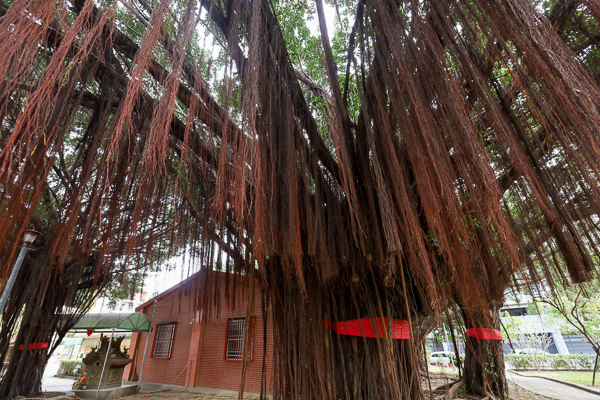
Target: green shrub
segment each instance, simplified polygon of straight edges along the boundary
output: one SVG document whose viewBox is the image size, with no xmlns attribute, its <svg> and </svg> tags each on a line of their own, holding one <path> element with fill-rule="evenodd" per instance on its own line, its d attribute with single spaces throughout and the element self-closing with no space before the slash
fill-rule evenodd
<svg viewBox="0 0 600 400">
<path fill-rule="evenodd" d="M 532 361 L 530 355 L 526 354 L 511 354 L 505 356 L 505 361 L 513 368 L 517 370 L 523 370 L 532 369 L 534 366 Z"/>
<path fill-rule="evenodd" d="M 553 370 L 569 370 L 573 369 L 572 365 L 572 361 L 567 357 L 568 355 L 557 354 L 547 357 L 548 361 L 548 367 Z"/>
<path fill-rule="evenodd" d="M 595 355 L 585 354 L 549 354 L 544 357 L 542 369 L 549 370 L 592 370 L 594 365 Z M 535 364 L 531 354 L 510 354 L 505 356 L 505 360 L 509 366 L 516 370 L 526 370 L 535 369 Z"/>
<path fill-rule="evenodd" d="M 85 364 L 78 360 L 62 360 L 58 372 L 59 375 L 78 376 L 82 375 L 85 367 Z"/>
<path fill-rule="evenodd" d="M 595 355 L 586 355 L 578 354 L 580 355 L 573 354 L 575 355 L 569 355 L 572 357 L 573 361 L 573 366 L 578 369 L 585 370 L 593 370 L 595 359 Z"/>
</svg>

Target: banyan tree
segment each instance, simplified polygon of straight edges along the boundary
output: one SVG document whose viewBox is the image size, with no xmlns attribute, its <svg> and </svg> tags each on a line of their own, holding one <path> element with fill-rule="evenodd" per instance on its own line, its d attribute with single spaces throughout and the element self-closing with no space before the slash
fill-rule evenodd
<svg viewBox="0 0 600 400">
<path fill-rule="evenodd" d="M 253 276 L 262 283 L 265 308 L 274 321 L 274 377 L 265 381 L 265 392 L 282 399 L 422 399 L 421 341 L 448 307 L 458 306 L 468 329 L 499 328 L 499 305 L 517 273 L 535 280 L 543 275 L 548 286 L 583 282 L 596 272 L 592 259 L 598 255 L 600 120 L 597 58 L 600 6 L 595 0 L 536 3 L 525 0 L 337 0 L 330 4 L 276 0 L 0 0 L 0 283 L 11 273 L 21 236 L 31 223 L 44 225 L 42 250 L 34 256 L 44 281 L 19 278 L 19 294 L 2 317 L 2 355 L 23 306 L 40 315 L 35 293 L 57 294 L 43 313 L 74 313 L 78 292 L 89 303 L 110 277 L 142 273 L 171 253 L 184 253 L 191 268 L 205 273 L 205 284 L 197 290 L 197 308 L 206 309 L 218 298 L 217 289 L 229 293 L 239 275 Z M 468 335 L 463 379 L 448 390 L 450 398 L 461 385 L 479 397 L 505 398 L 507 394 L 501 341 Z M 47 359 L 24 351 L 4 370 L 0 398 L 39 391 L 39 378 L 25 383 L 20 374 L 25 365 L 44 365 Z M 400 322 L 402 339 L 342 336 L 326 326 L 358 318 L 386 331 Z M 23 320 L 18 339 L 26 345 L 39 340 Z M 46 341 L 68 325 L 51 320 L 43 326 Z M 210 270 L 225 270 L 227 278 L 217 282 Z M 306 18 L 313 17 L 318 30 L 309 30 Z M 553 283 L 551 271 L 564 279 Z"/>
</svg>

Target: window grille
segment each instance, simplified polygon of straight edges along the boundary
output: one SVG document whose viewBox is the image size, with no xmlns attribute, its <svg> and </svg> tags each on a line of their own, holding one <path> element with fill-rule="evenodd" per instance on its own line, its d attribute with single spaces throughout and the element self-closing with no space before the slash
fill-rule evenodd
<svg viewBox="0 0 600 400">
<path fill-rule="evenodd" d="M 245 326 L 246 318 L 230 318 L 228 322 L 227 339 L 225 357 L 226 360 L 243 360 L 243 347 Z M 248 352 L 248 358 L 251 359 L 251 345 Z M 250 338 L 250 344 L 251 342 L 251 336 Z"/>
<path fill-rule="evenodd" d="M 153 358 L 162 358 L 167 359 L 171 357 L 171 353 L 174 333 L 175 327 L 175 323 L 158 325 L 157 326 L 153 354 Z"/>
</svg>

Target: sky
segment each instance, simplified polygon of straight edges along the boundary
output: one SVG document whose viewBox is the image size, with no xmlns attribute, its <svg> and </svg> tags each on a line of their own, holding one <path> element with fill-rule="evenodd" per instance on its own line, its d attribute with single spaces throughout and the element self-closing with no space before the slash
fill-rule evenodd
<svg viewBox="0 0 600 400">
<path fill-rule="evenodd" d="M 337 20 L 335 8 L 331 5 L 324 2 L 323 6 L 327 27 L 327 31 L 331 41 L 331 37 L 335 31 L 335 24 Z M 308 28 L 309 28 L 313 36 L 320 37 L 320 30 L 318 18 L 316 14 L 315 17 L 307 21 Z"/>
<path fill-rule="evenodd" d="M 162 271 L 150 273 L 145 281 L 143 290 L 149 293 L 149 298 L 166 290 L 184 280 L 187 278 L 187 261 L 184 268 L 183 261 L 183 257 L 181 256 L 170 258 L 168 263 L 168 267 L 163 266 Z"/>
</svg>

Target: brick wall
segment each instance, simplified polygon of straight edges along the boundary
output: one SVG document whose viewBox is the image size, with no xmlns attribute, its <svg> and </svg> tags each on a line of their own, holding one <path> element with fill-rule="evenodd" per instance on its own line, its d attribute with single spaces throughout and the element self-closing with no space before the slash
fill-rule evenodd
<svg viewBox="0 0 600 400">
<path fill-rule="evenodd" d="M 189 297 L 179 295 L 179 290 L 169 296 L 158 300 L 148 351 L 144 372 L 143 381 L 167 384 L 185 385 L 186 373 L 183 369 L 187 366 L 192 328 L 191 323 L 195 315 L 191 310 Z M 153 358 L 154 342 L 158 324 L 175 322 L 175 328 L 170 360 Z M 139 377 L 142 359 L 147 336 L 147 333 L 139 333 L 136 341 L 137 355 L 137 373 Z M 143 312 L 150 318 L 154 304 L 150 304 L 137 312 Z"/>
<path fill-rule="evenodd" d="M 239 391 L 242 361 L 224 360 L 228 319 L 232 317 L 244 317 L 246 312 L 246 292 L 240 288 L 244 285 L 239 284 L 234 309 L 228 308 L 223 293 L 219 297 L 219 307 L 210 310 L 208 321 L 202 322 L 199 315 L 195 310 L 195 300 L 176 289 L 171 289 L 155 298 L 158 300 L 143 378 L 144 382 L 201 387 Z M 260 290 L 256 288 L 255 295 L 252 331 L 252 360 L 247 362 L 245 385 L 245 391 L 251 393 L 259 393 L 261 386 L 264 340 L 263 318 L 261 314 Z M 170 359 L 152 358 L 157 324 L 176 322 L 171 355 Z M 272 376 L 272 322 L 269 316 L 267 327 L 266 392 L 270 392 Z M 137 348 L 137 373 L 139 377 L 147 333 L 133 333 L 130 355 Z M 154 298 L 136 310 L 151 317 Z M 125 379 L 131 378 L 131 368 L 125 368 Z"/>
<path fill-rule="evenodd" d="M 238 292 L 235 309 L 227 309 L 226 302 L 221 301 L 218 317 L 214 316 L 204 326 L 201 341 L 199 363 L 196 385 L 202 387 L 225 389 L 238 391 L 240 387 L 240 381 L 242 362 L 225 360 L 225 354 L 228 320 L 229 318 L 242 317 L 246 315 L 246 293 Z M 259 393 L 261 388 L 264 341 L 264 329 L 261 311 L 260 293 L 258 288 L 255 292 L 254 310 L 252 328 L 252 360 L 247 362 L 246 370 L 245 391 L 252 393 Z M 265 392 L 270 393 L 273 369 L 272 360 L 272 321 L 269 316 L 267 323 L 266 381 Z"/>
</svg>

